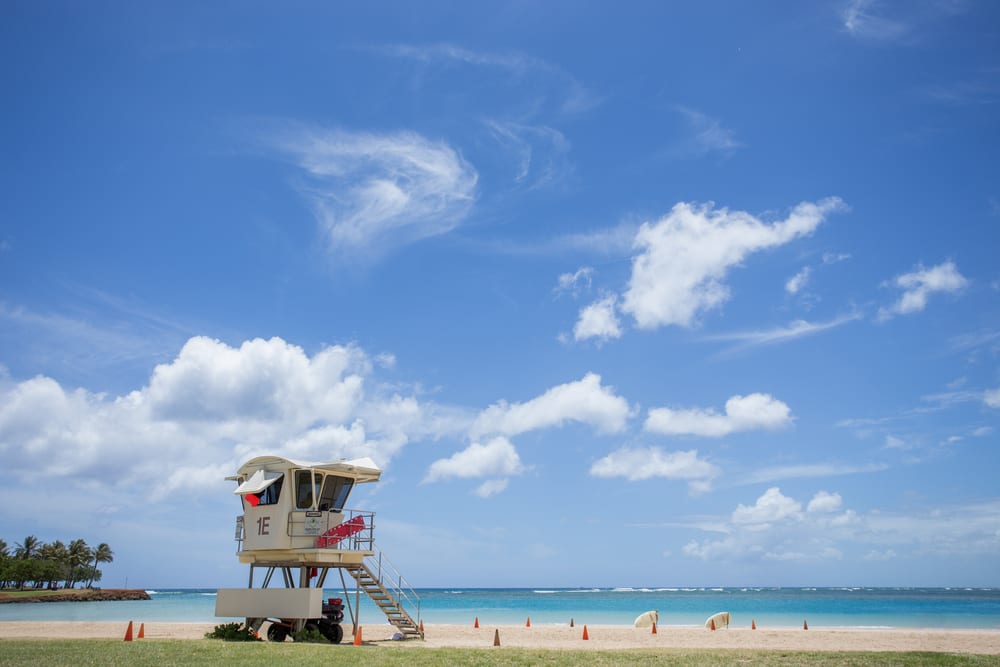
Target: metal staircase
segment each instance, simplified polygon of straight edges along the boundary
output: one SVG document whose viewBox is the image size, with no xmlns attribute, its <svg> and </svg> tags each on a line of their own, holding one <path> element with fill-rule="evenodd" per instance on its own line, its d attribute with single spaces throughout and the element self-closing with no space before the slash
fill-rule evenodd
<svg viewBox="0 0 1000 667">
<path fill-rule="evenodd" d="M 364 557 L 363 564 L 345 567 L 357 584 L 382 611 L 390 623 L 396 627 L 405 638 L 424 637 L 420 621 L 420 600 L 414 591 L 382 553 L 372 546 L 373 555 Z"/>
</svg>

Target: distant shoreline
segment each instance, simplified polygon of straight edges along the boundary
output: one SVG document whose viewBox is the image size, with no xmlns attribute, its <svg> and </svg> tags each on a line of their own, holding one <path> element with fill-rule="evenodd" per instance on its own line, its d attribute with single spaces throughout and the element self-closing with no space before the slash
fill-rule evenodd
<svg viewBox="0 0 1000 667">
<path fill-rule="evenodd" d="M 14 591 L 7 593 L 0 593 L 0 604 L 59 602 L 129 601 L 136 600 L 151 600 L 150 596 L 145 590 L 139 589 L 65 589 L 61 590 Z"/>
</svg>

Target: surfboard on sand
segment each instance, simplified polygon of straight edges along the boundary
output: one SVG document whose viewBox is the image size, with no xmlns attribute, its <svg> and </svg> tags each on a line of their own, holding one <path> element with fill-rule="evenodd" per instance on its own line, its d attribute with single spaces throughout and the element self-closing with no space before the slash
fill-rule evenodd
<svg viewBox="0 0 1000 667">
<path fill-rule="evenodd" d="M 650 610 L 639 615 L 634 622 L 634 627 L 643 628 L 651 627 L 654 623 L 658 623 L 658 611 L 654 610 Z"/>
<path fill-rule="evenodd" d="M 714 629 L 720 629 L 726 627 L 730 624 L 731 618 L 730 612 L 719 612 L 708 618 L 705 622 L 705 629 L 711 629 L 714 621 Z"/>
</svg>

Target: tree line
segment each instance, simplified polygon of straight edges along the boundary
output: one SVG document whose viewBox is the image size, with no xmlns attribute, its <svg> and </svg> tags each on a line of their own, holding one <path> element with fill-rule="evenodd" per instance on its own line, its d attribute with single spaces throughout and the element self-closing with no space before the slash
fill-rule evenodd
<svg viewBox="0 0 1000 667">
<path fill-rule="evenodd" d="M 14 588 L 21 590 L 26 588 L 45 589 L 71 588 L 85 584 L 88 588 L 101 579 L 100 563 L 109 563 L 113 561 L 114 555 L 109 545 L 102 543 L 92 548 L 82 539 L 73 540 L 67 545 L 59 540 L 46 544 L 34 535 L 29 535 L 11 551 L 6 541 L 0 538 L 0 588 Z"/>
</svg>

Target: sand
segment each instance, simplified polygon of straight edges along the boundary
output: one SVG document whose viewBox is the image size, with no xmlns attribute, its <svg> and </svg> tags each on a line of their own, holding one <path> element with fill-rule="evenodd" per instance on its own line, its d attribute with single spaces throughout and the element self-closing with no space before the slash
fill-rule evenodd
<svg viewBox="0 0 1000 667">
<path fill-rule="evenodd" d="M 531 627 L 482 625 L 479 629 L 468 626 L 438 624 L 425 626 L 426 640 L 391 641 L 395 628 L 383 623 L 362 626 L 362 635 L 367 646 L 399 645 L 418 650 L 423 647 L 469 647 L 492 648 L 495 632 L 499 631 L 501 647 L 601 650 L 673 648 L 694 649 L 739 649 L 825 651 L 872 651 L 889 652 L 912 651 L 1000 655 L 1000 630 L 879 629 L 829 628 L 732 628 L 713 632 L 700 628 L 678 627 L 660 627 L 655 635 L 649 630 L 623 626 L 587 625 L 589 640 L 582 640 L 583 626 L 535 624 Z M 25 638 L 53 639 L 124 638 L 127 622 L 0 622 L 0 639 Z M 143 624 L 146 639 L 171 639 L 200 640 L 215 627 L 214 623 L 173 623 L 152 622 Z M 133 634 L 137 636 L 140 620 L 134 622 Z M 343 644 L 350 645 L 350 633 Z"/>
</svg>

